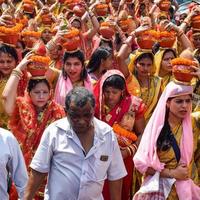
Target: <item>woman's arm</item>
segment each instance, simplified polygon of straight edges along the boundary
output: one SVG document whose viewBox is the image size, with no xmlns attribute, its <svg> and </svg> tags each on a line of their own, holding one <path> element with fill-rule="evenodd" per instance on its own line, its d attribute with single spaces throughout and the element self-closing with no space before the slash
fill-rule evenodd
<svg viewBox="0 0 200 200">
<path fill-rule="evenodd" d="M 8 115 L 12 115 L 13 112 L 15 107 L 16 100 L 17 94 L 17 90 L 20 79 L 22 76 L 23 75 L 22 71 L 26 68 L 27 64 L 31 62 L 32 61 L 28 60 L 29 56 L 26 56 L 18 65 L 12 72 L 7 82 L 2 95 L 3 102 L 4 108 L 6 112 Z"/>
<path fill-rule="evenodd" d="M 85 33 L 83 34 L 86 35 L 87 39 L 92 39 L 95 35 L 97 32 L 99 28 L 99 23 L 94 13 L 90 11 L 89 14 L 92 24 L 92 28 L 91 28 Z"/>
<path fill-rule="evenodd" d="M 180 42 L 182 46 L 182 48 L 183 50 L 188 48 L 193 49 L 192 43 L 191 42 L 188 37 L 187 37 L 182 29 L 174 24 L 175 23 L 170 22 L 166 24 L 165 29 L 165 30 L 169 31 L 174 30 L 177 34 L 177 38 Z M 166 23 L 168 21 L 166 20 L 162 23 Z"/>
<path fill-rule="evenodd" d="M 117 57 L 117 63 L 118 61 L 120 71 L 123 73 L 126 79 L 129 77 L 130 73 L 128 68 L 128 64 L 126 63 L 126 59 L 127 60 L 129 55 L 131 52 L 131 46 L 132 40 L 132 36 L 129 36 L 126 40 L 122 45 L 116 57 Z"/>
</svg>

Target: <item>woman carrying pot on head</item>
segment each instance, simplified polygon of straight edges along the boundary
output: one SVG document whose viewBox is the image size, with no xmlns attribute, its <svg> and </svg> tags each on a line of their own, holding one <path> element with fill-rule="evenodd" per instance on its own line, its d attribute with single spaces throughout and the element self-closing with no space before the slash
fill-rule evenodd
<svg viewBox="0 0 200 200">
<path fill-rule="evenodd" d="M 158 100 L 160 92 L 161 82 L 160 78 L 154 75 L 155 69 L 154 56 L 151 50 L 152 49 L 139 49 L 134 52 L 130 55 L 131 52 L 130 43 L 135 36 L 129 36 L 126 41 L 122 46 L 118 54 L 118 57 L 120 69 L 126 78 L 128 80 L 131 76 L 135 78 L 136 78 L 136 82 L 138 86 L 137 92 L 137 96 L 139 96 L 147 106 L 147 109 L 145 113 L 145 118 L 146 122 L 148 121 Z M 132 83 L 129 83 L 128 86 L 129 91 L 133 90 L 132 87 Z M 130 56 L 130 60 L 128 60 L 129 54 Z"/>
<path fill-rule="evenodd" d="M 9 117 L 6 113 L 3 107 L 2 96 L 3 91 L 8 80 L 10 75 L 12 74 L 12 71 L 16 66 L 18 62 L 18 56 L 17 52 L 15 48 L 7 45 L 5 44 L 0 44 L 0 126 L 4 128 L 7 128 L 8 119 Z M 26 72 L 23 72 L 21 80 L 19 82 L 17 89 L 17 96 L 22 96 L 24 93 L 27 83 L 27 76 Z"/>
<path fill-rule="evenodd" d="M 167 84 L 173 79 L 172 76 L 172 69 L 171 60 L 175 58 L 176 58 L 176 50 L 172 48 L 166 48 L 164 49 L 160 48 L 158 52 L 154 55 L 155 60 L 156 70 L 155 75 L 161 77 L 162 79 L 162 83 L 161 90 L 163 91 Z"/>
<path fill-rule="evenodd" d="M 189 199 L 198 200 L 200 196 L 200 189 L 197 185 L 199 180 L 198 178 L 198 174 L 193 172 L 196 170 L 194 160 L 195 152 L 197 148 L 197 136 L 200 132 L 193 132 L 192 129 L 191 113 L 192 103 L 192 93 L 193 89 L 192 86 L 186 85 L 181 85 L 171 81 L 166 87 L 162 94 L 156 107 L 146 127 L 136 154 L 134 158 L 134 163 L 136 167 L 141 173 L 145 175 L 142 187 L 144 190 L 140 190 L 133 199 L 151 199 L 160 198 L 158 199 L 180 200 Z M 151 184 L 152 180 L 154 182 L 155 188 L 150 187 L 148 188 L 147 184 Z"/>
<path fill-rule="evenodd" d="M 7 82 L 3 94 L 4 110 L 10 115 L 9 126 L 15 136 L 20 143 L 25 160 L 27 168 L 28 168 L 38 146 L 44 130 L 49 124 L 65 116 L 65 113 L 63 108 L 52 100 L 50 84 L 44 76 L 38 77 L 31 77 L 28 83 L 27 90 L 23 97 L 17 97 L 17 89 L 18 85 L 23 73 L 27 66 L 31 61 L 27 55 L 18 65 L 13 72 Z M 42 195 L 38 194 L 38 199 L 42 199 Z M 40 191 L 44 192 L 44 188 Z"/>
<path fill-rule="evenodd" d="M 122 193 L 122 199 L 127 200 L 131 197 L 132 193 L 133 176 L 133 172 L 134 166 L 132 160 L 133 156 L 137 149 L 138 139 L 141 135 L 145 126 L 144 117 L 145 106 L 140 98 L 133 96 L 128 92 L 124 76 L 120 71 L 116 70 L 108 70 L 98 81 L 94 88 L 94 94 L 96 98 L 96 103 L 95 116 L 100 119 L 112 126 L 117 136 L 121 151 L 128 174 L 123 180 Z M 109 194 L 107 184 L 104 188 L 104 195 L 105 199 L 109 199 Z"/>
<path fill-rule="evenodd" d="M 63 63 L 63 67 L 61 72 L 56 82 L 55 92 L 54 94 L 54 98 L 56 102 L 63 106 L 65 105 L 65 98 L 68 92 L 74 87 L 79 86 L 83 86 L 92 91 L 92 85 L 91 80 L 89 76 L 85 67 L 85 61 L 83 52 L 80 50 L 78 50 L 74 52 L 65 52 L 64 54 Z"/>
<path fill-rule="evenodd" d="M 87 65 L 87 70 L 91 78 L 94 85 L 96 84 L 96 83 L 107 70 L 112 69 L 112 54 L 109 50 L 109 49 L 104 48 L 100 47 L 96 49 L 92 55 Z"/>
</svg>

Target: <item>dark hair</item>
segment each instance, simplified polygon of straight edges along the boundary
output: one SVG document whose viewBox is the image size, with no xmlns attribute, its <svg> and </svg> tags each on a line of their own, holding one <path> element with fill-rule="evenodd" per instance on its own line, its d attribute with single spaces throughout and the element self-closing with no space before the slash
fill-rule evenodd
<svg viewBox="0 0 200 200">
<path fill-rule="evenodd" d="M 174 57 L 177 57 L 176 52 L 172 49 L 166 49 L 164 53 L 163 54 L 162 59 L 164 57 L 166 53 L 171 52 L 173 53 Z"/>
<path fill-rule="evenodd" d="M 89 90 L 84 87 L 76 87 L 72 89 L 67 95 L 65 101 L 65 107 L 66 111 L 68 111 L 70 107 L 71 102 L 72 102 L 78 107 L 82 107 L 86 105 L 88 101 L 94 109 L 95 105 L 95 100 L 94 96 Z"/>
<path fill-rule="evenodd" d="M 126 84 L 124 78 L 119 75 L 115 74 L 113 75 L 112 75 L 105 80 L 103 86 L 103 91 L 104 91 L 106 87 L 112 87 L 116 89 L 123 90 L 125 89 Z"/>
<path fill-rule="evenodd" d="M 165 117 L 164 125 L 161 130 L 161 131 L 157 140 L 157 149 L 160 151 L 165 151 L 169 149 L 172 145 L 171 135 L 172 133 L 168 120 L 169 116 L 169 108 L 166 108 L 166 112 Z M 167 99 L 169 100 L 167 101 L 171 101 L 174 98 L 176 97 L 172 97 Z M 190 94 L 191 99 L 192 98 L 192 94 Z"/>
<path fill-rule="evenodd" d="M 74 52 L 65 52 L 64 54 L 63 61 L 64 65 L 67 59 L 72 57 L 73 58 L 78 58 L 80 60 L 83 67 L 81 75 L 80 79 L 81 77 L 81 81 L 82 80 L 86 79 L 87 75 L 87 71 L 85 67 L 85 60 L 84 53 L 80 50 L 78 50 Z M 64 66 L 62 69 L 62 73 L 65 79 L 67 79 L 67 75 L 64 69 Z"/>
<path fill-rule="evenodd" d="M 166 112 L 165 117 L 164 125 L 161 131 L 157 140 L 157 149 L 160 151 L 164 151 L 168 150 L 171 146 L 170 136 L 171 132 L 171 130 L 168 120 L 169 114 L 169 110 L 170 109 L 166 108 Z"/>
<path fill-rule="evenodd" d="M 154 55 L 159 51 L 160 47 L 160 46 L 159 42 L 155 42 L 152 48 L 152 52 Z"/>
<path fill-rule="evenodd" d="M 98 16 L 97 19 L 100 24 L 102 20 L 103 23 L 104 20 L 102 16 Z"/>
<path fill-rule="evenodd" d="M 102 59 L 105 60 L 112 54 L 105 48 L 100 47 L 96 49 L 93 53 L 91 57 L 87 66 L 88 71 L 89 73 L 94 72 L 99 69 L 99 68 L 101 64 Z"/>
<path fill-rule="evenodd" d="M 106 40 L 102 38 L 101 39 L 99 46 L 100 47 L 104 47 L 103 44 L 106 43 L 107 44 L 109 48 L 113 49 L 113 45 L 111 40 Z"/>
<path fill-rule="evenodd" d="M 117 31 L 115 34 L 115 41 L 116 45 L 118 45 L 122 43 L 122 41 L 120 37 L 120 35 Z"/>
<path fill-rule="evenodd" d="M 5 44 L 0 44 L 0 53 L 5 53 L 11 55 L 15 60 L 17 64 L 18 61 L 18 56 L 17 52 L 15 48 Z"/>
<path fill-rule="evenodd" d="M 37 84 L 41 83 L 45 83 L 50 91 L 50 85 L 48 81 L 46 80 L 48 79 L 43 78 L 45 79 L 30 79 L 28 83 L 27 90 L 30 94 L 31 90 L 35 88 Z"/>
<path fill-rule="evenodd" d="M 154 61 L 154 57 L 152 53 L 148 52 L 146 53 L 144 53 L 140 55 L 136 58 L 135 63 L 137 63 L 141 61 L 141 60 L 146 58 L 151 59 L 152 63 Z"/>
</svg>

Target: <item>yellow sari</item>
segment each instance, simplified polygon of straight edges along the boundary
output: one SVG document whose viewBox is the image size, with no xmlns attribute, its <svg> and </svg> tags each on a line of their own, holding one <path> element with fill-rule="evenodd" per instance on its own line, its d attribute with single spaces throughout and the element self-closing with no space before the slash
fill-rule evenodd
<svg viewBox="0 0 200 200">
<path fill-rule="evenodd" d="M 5 87 L 6 83 L 8 79 L 9 78 L 4 78 L 0 80 L 0 127 L 7 129 L 7 125 L 9 117 L 6 113 L 4 109 L 3 104 L 2 94 Z"/>
<path fill-rule="evenodd" d="M 144 113 L 145 121 L 148 122 L 149 118 L 150 118 L 158 100 L 160 92 L 161 84 L 161 79 L 157 76 L 153 75 L 155 72 L 155 63 L 154 61 L 150 76 L 149 77 L 149 86 L 147 87 L 142 87 L 139 83 L 137 79 L 138 85 L 137 97 L 138 96 L 142 99 L 145 104 L 147 108 L 146 112 Z M 140 49 L 135 52 L 135 53 L 130 55 L 130 61 L 128 67 L 130 72 L 133 73 L 134 73 L 135 61 L 139 56 L 145 53 L 151 53 L 151 51 L 149 50 L 144 50 Z"/>
<path fill-rule="evenodd" d="M 162 78 L 161 92 L 162 91 L 163 91 L 167 84 L 172 80 L 173 80 L 172 74 L 170 73 L 162 77 L 159 76 L 161 75 L 159 75 L 161 68 L 161 64 L 163 57 L 164 54 L 166 50 L 167 50 L 169 49 L 160 48 L 160 50 L 154 55 L 155 63 L 155 75 L 160 77 L 160 78 Z"/>
<path fill-rule="evenodd" d="M 158 152 L 158 156 L 160 160 L 160 162 L 165 163 L 165 168 L 170 169 L 175 169 L 178 165 L 174 151 L 172 147 L 165 151 L 160 151 Z M 193 154 L 193 158 L 189 166 L 189 173 L 192 180 L 196 183 L 198 183 L 198 174 L 197 167 L 194 161 L 194 156 Z M 176 139 L 178 145 L 180 146 L 180 144 L 182 133 L 182 125 L 178 125 L 172 129 L 172 131 Z M 197 145 L 199 130 L 197 132 L 196 126 L 195 128 L 194 123 L 192 123 L 193 127 L 193 133 L 194 139 L 193 137 L 194 144 L 193 149 L 194 147 L 194 153 L 197 149 Z M 167 199 L 168 200 L 178 200 L 178 196 L 177 195 L 175 186 L 173 186 L 171 191 Z M 193 119 L 192 122 L 194 122 Z"/>
<path fill-rule="evenodd" d="M 196 134 L 197 136 L 196 135 L 197 139 L 197 148 L 195 152 L 195 162 L 197 167 L 199 179 L 200 177 L 200 108 L 198 107 L 195 112 L 192 113 L 193 121 L 193 126 L 194 132 L 198 133 Z M 200 179 L 199 181 L 199 187 L 200 185 Z"/>
</svg>

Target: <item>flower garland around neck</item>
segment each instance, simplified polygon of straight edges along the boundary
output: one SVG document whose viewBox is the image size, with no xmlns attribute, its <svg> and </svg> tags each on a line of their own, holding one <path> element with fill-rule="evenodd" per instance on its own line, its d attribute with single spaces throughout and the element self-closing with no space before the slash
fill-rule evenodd
<svg viewBox="0 0 200 200">
<path fill-rule="evenodd" d="M 112 127 L 114 132 L 118 135 L 126 138 L 132 141 L 133 142 L 135 142 L 137 139 L 137 137 L 135 133 L 131 131 L 129 131 L 124 128 L 119 124 L 118 123 L 114 123 Z"/>
</svg>

